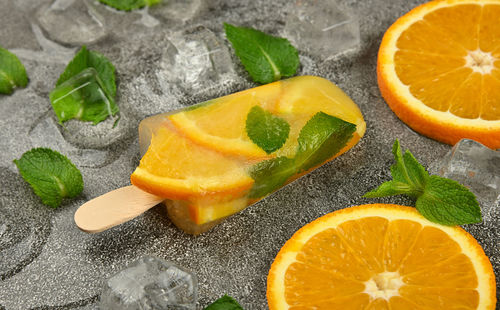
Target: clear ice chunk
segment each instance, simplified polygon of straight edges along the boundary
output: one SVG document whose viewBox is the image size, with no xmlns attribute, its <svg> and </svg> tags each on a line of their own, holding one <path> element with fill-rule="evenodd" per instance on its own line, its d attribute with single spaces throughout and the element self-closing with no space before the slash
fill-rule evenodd
<svg viewBox="0 0 500 310">
<path fill-rule="evenodd" d="M 68 48 L 61 45 L 45 37 L 40 27 L 34 23 L 31 23 L 32 32 L 37 40 L 41 50 L 36 50 L 20 48 L 10 50 L 22 59 L 34 60 L 38 62 L 67 64 L 75 55 L 76 48 Z"/>
<path fill-rule="evenodd" d="M 162 3 L 152 6 L 149 13 L 154 16 L 161 19 L 166 20 L 175 21 L 186 22 L 192 19 L 198 15 L 202 10 L 204 6 L 203 0 L 169 0 L 167 1 L 162 1 Z"/>
<path fill-rule="evenodd" d="M 453 179 L 468 187 L 475 194 L 479 201 L 488 204 L 493 204 L 500 194 L 500 151 L 493 150 L 475 141 L 467 139 L 461 139 L 446 156 L 432 165 L 438 174 L 445 177 Z"/>
<path fill-rule="evenodd" d="M 290 8 L 285 22 L 284 35 L 287 38 L 299 49 L 307 52 L 322 59 L 327 59 L 332 57 L 338 53 L 354 48 L 358 45 L 360 40 L 358 19 L 340 10 L 336 5 L 334 0 L 295 0 L 290 3 Z"/>
<path fill-rule="evenodd" d="M 0 166 L 0 279 L 3 281 L 17 274 L 21 270 L 32 262 L 41 252 L 51 231 L 51 215 L 46 208 L 40 208 L 40 199 L 33 194 L 31 189 L 18 174 L 10 171 L 6 167 Z M 20 205 L 24 206 L 22 210 L 18 209 Z"/>
<path fill-rule="evenodd" d="M 217 38 L 215 34 L 204 26 L 197 26 L 173 34 L 169 39 L 172 44 L 168 45 L 163 53 L 160 65 L 163 77 L 167 82 L 177 85 L 180 89 L 189 94 L 195 94 L 207 89 L 214 88 L 226 82 L 235 80 L 235 74 L 231 57 L 228 49 L 224 43 Z"/>
<path fill-rule="evenodd" d="M 103 291 L 100 297 L 100 309 L 105 310 L 164 310 L 168 309 L 185 310 L 195 309 L 197 300 L 197 279 L 196 275 L 189 271 L 172 263 L 153 257 L 145 256 L 110 278 L 105 283 Z"/>
<path fill-rule="evenodd" d="M 107 34 L 107 30 L 105 26 L 104 19 L 99 13 L 93 0 L 55 0 L 49 5 L 42 6 L 35 15 L 40 25 L 47 33 L 50 38 L 61 43 L 76 45 L 89 44 L 97 41 L 102 38 Z"/>
<path fill-rule="evenodd" d="M 75 118 L 85 121 L 92 121 L 96 124 L 110 116 L 114 115 L 118 112 L 118 108 L 115 103 L 113 98 L 106 90 L 103 83 L 100 79 L 97 72 L 94 68 L 88 68 L 59 85 L 49 95 L 51 103 L 57 115 L 58 119 L 62 122 Z"/>
<path fill-rule="evenodd" d="M 0 34 L 0 43 L 2 47 L 10 50 L 19 48 L 22 49 L 37 50 L 39 46 L 35 37 L 31 30 L 29 14 L 24 9 L 19 7 L 19 0 L 8 0 L 1 3 L 2 7 L 0 10 L 1 29 Z"/>
<path fill-rule="evenodd" d="M 73 163 L 79 167 L 101 167 L 106 165 L 109 156 L 108 151 L 89 148 L 79 148 L 72 145 L 64 138 L 61 132 L 65 130 L 65 128 L 60 128 L 61 126 L 56 123 L 56 120 L 51 117 L 47 117 L 38 121 L 29 132 L 31 147 L 47 147 L 60 152 L 69 158 Z"/>
</svg>

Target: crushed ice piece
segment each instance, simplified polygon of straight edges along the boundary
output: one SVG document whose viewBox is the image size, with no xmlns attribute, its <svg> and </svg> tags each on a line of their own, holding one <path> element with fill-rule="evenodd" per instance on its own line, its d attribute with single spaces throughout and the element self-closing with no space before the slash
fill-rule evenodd
<svg viewBox="0 0 500 310">
<path fill-rule="evenodd" d="M 135 21 L 134 24 L 141 24 L 149 28 L 153 28 L 159 25 L 160 23 L 159 21 L 149 14 L 149 7 L 147 6 L 137 11 L 137 13 L 139 13 L 141 17 L 140 19 Z"/>
<path fill-rule="evenodd" d="M 173 34 L 169 38 L 171 44 L 167 45 L 162 56 L 160 65 L 161 71 L 160 75 L 168 82 L 176 85 L 185 92 L 191 94 L 195 94 L 204 90 L 217 87 L 227 82 L 236 80 L 236 75 L 234 71 L 233 64 L 228 48 L 215 34 L 204 26 L 199 25 Z"/>
<path fill-rule="evenodd" d="M 50 96 L 51 103 L 55 110 L 60 121 L 63 122 L 67 120 L 75 118 L 83 120 L 93 120 L 97 122 L 105 119 L 109 116 L 113 116 L 117 112 L 117 108 L 111 95 L 107 93 L 103 83 L 100 79 L 97 72 L 94 68 L 88 68 L 61 84 L 51 91 Z"/>
<path fill-rule="evenodd" d="M 41 62 L 47 62 L 60 63 L 67 64 L 74 56 L 76 48 L 67 48 L 60 45 L 48 39 L 44 36 L 43 32 L 38 25 L 32 23 L 31 26 L 32 31 L 35 36 L 38 43 L 42 50 L 33 50 L 21 48 L 10 50 L 22 59 L 26 59 Z"/>
<path fill-rule="evenodd" d="M 115 104 L 111 96 L 107 93 L 94 68 L 88 68 L 56 87 L 50 94 L 50 100 L 60 122 L 64 122 L 63 126 L 58 126 L 64 141 L 78 147 L 78 154 L 87 153 L 86 149 L 100 149 L 105 148 L 131 135 L 134 127 L 133 120 L 124 113 L 116 114 L 118 109 Z M 96 124 L 89 124 L 86 120 L 101 121 Z M 97 162 L 102 162 L 103 155 L 99 155 Z M 94 162 L 95 159 L 93 155 L 89 162 Z M 46 141 L 46 139 L 40 139 L 40 141 Z"/>
<path fill-rule="evenodd" d="M 21 0 L 7 0 L 1 2 L 0 17 L 1 24 L 0 39 L 0 45 L 4 48 L 11 50 L 17 48 L 35 50 L 39 48 L 37 41 L 31 30 L 29 14 L 23 4 Z"/>
<path fill-rule="evenodd" d="M 106 36 L 107 32 L 105 25 L 105 19 L 98 13 L 93 0 L 55 0 L 49 5 L 42 6 L 35 15 L 40 25 L 47 33 L 50 38 L 61 43 L 75 45 L 79 45 L 93 43 Z"/>
<path fill-rule="evenodd" d="M 6 167 L 0 166 L 0 277 L 0 281 L 5 280 L 13 276 L 33 261 L 41 252 L 51 230 L 51 218 L 49 208 L 40 208 L 41 203 L 38 197 L 33 194 L 32 190 L 18 174 L 10 171 Z"/>
<path fill-rule="evenodd" d="M 95 10 L 95 14 L 103 18 L 108 34 L 112 34 L 121 38 L 127 40 L 136 35 L 140 35 L 145 32 L 149 32 L 153 28 L 158 26 L 162 23 L 150 14 L 150 8 L 146 6 L 140 9 L 129 11 L 121 11 L 107 5 L 96 0 L 94 0 L 93 10 Z"/>
<path fill-rule="evenodd" d="M 89 148 L 87 149 L 78 148 L 69 143 L 63 136 L 60 130 L 64 131 L 65 129 L 58 125 L 55 120 L 50 117 L 46 117 L 37 122 L 30 131 L 29 134 L 30 141 L 33 148 L 38 147 L 47 147 L 53 150 L 55 150 L 68 157 L 77 167 L 102 167 L 107 163 L 109 155 L 107 151 Z"/>
<path fill-rule="evenodd" d="M 164 310 L 168 309 L 187 310 L 195 309 L 197 300 L 197 279 L 196 275 L 189 271 L 172 263 L 153 257 L 145 256 L 127 267 L 107 280 L 100 298 L 100 309 L 105 310 Z"/>
<path fill-rule="evenodd" d="M 334 0 L 296 0 L 291 2 L 287 17 L 285 22 L 284 35 L 287 38 L 299 49 L 326 60 L 339 53 L 356 47 L 360 41 L 359 26 L 357 18 L 342 11 L 337 7 Z"/>
<path fill-rule="evenodd" d="M 202 10 L 204 6 L 203 0 L 169 0 L 152 6 L 149 13 L 154 16 L 158 18 L 166 20 L 186 22 L 192 19 L 198 15 Z"/>
<path fill-rule="evenodd" d="M 462 139 L 455 145 L 445 157 L 432 164 L 433 168 L 440 175 L 455 180 L 469 188 L 475 194 L 479 201 L 488 204 L 493 204 L 500 194 L 500 151 L 493 150 L 475 141 L 467 139 Z"/>
</svg>

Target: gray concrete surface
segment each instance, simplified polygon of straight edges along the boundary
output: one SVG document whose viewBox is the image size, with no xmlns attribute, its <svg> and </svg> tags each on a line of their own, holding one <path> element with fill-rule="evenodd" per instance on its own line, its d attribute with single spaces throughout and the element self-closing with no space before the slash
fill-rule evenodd
<svg viewBox="0 0 500 310">
<path fill-rule="evenodd" d="M 113 189 L 129 184 L 129 176 L 140 160 L 137 139 L 137 124 L 144 117 L 254 86 L 235 58 L 234 63 L 238 78 L 223 87 L 189 96 L 165 88 L 159 76 L 159 59 L 168 33 L 189 25 L 204 24 L 222 38 L 222 22 L 255 27 L 274 34 L 281 34 L 286 14 L 286 0 L 275 1 L 257 0 L 253 1 L 207 0 L 206 7 L 183 23 L 165 19 L 152 28 L 134 21 L 141 17 L 136 13 L 124 14 L 112 24 L 108 37 L 87 46 L 104 54 L 116 65 L 118 74 L 118 104 L 121 110 L 121 119 L 117 127 L 113 129 L 111 120 L 94 127 L 76 122 L 68 122 L 65 129 L 58 127 L 47 95 L 75 50 L 75 46 L 56 46 L 41 37 L 33 13 L 45 0 L 0 0 L 0 46 L 18 51 L 30 77 L 28 88 L 18 90 L 11 96 L 0 96 L 0 309 L 14 310 L 37 309 L 94 309 L 104 280 L 142 255 L 154 255 L 174 262 L 194 271 L 199 279 L 199 309 L 226 293 L 233 296 L 247 309 L 266 309 L 266 276 L 273 259 L 286 240 L 303 225 L 327 213 L 353 205 L 375 202 L 411 204 L 411 200 L 401 197 L 368 200 L 360 197 L 365 193 L 390 177 L 389 167 L 392 163 L 391 145 L 397 137 L 423 164 L 428 165 L 443 156 L 450 147 L 413 132 L 393 114 L 379 93 L 376 78 L 376 56 L 383 33 L 396 18 L 424 1 L 387 0 L 339 0 L 339 6 L 355 13 L 360 19 L 361 47 L 326 61 L 300 51 L 302 66 L 300 74 L 314 74 L 330 79 L 344 90 L 360 107 L 367 123 L 367 133 L 358 145 L 346 154 L 286 187 L 264 200 L 225 221 L 206 234 L 196 237 L 184 234 L 170 223 L 163 208 L 158 206 L 130 222 L 100 234 L 90 235 L 79 231 L 73 223 L 73 215 L 78 206 L 90 199 Z M 51 147 L 65 154 L 81 169 L 85 184 L 84 192 L 78 198 L 65 202 L 59 209 L 51 209 L 43 205 L 19 175 L 12 161 L 35 146 Z M 483 206 L 484 223 L 464 227 L 478 239 L 493 263 L 497 277 L 500 276 L 499 205 Z"/>
</svg>

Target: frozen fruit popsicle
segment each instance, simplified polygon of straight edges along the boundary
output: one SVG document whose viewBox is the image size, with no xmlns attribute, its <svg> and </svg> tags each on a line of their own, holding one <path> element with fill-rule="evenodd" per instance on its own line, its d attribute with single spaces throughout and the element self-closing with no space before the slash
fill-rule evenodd
<svg viewBox="0 0 500 310">
<path fill-rule="evenodd" d="M 211 228 L 225 218 L 256 202 L 294 180 L 346 151 L 355 145 L 364 134 L 366 126 L 359 108 L 345 93 L 327 79 L 311 76 L 301 76 L 250 89 L 212 100 L 178 111 L 152 116 L 142 121 L 139 127 L 139 142 L 143 156 L 138 167 L 131 176 L 131 183 L 146 192 L 164 198 L 169 216 L 178 227 L 191 234 L 199 234 Z"/>
</svg>

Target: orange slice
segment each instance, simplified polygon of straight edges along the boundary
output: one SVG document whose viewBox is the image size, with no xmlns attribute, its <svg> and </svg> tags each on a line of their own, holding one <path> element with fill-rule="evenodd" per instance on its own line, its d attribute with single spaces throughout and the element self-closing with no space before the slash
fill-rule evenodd
<svg viewBox="0 0 500 310">
<path fill-rule="evenodd" d="M 379 50 L 377 70 L 380 91 L 390 107 L 399 118 L 415 130 L 434 139 L 453 145 L 462 138 L 474 139 L 491 148 L 495 149 L 500 147 L 500 39 L 500 28 L 498 24 L 500 17 L 500 0 L 443 0 L 429 2 L 414 9 L 399 19 L 386 31 Z"/>
<path fill-rule="evenodd" d="M 213 195 L 224 196 L 240 196 L 252 186 L 253 180 L 247 173 L 241 163 L 233 159 L 225 157 L 215 151 L 201 147 L 172 129 L 164 125 L 154 134 L 148 150 L 141 160 L 139 167 L 131 174 L 131 182 L 140 188 L 153 194 L 170 199 L 179 200 L 186 200 Z"/>
<path fill-rule="evenodd" d="M 226 154 L 241 156 L 257 159 L 269 157 L 265 151 L 251 141 L 246 132 L 246 118 L 248 113 L 253 106 L 258 105 L 266 109 L 274 105 L 280 94 L 281 90 L 281 82 L 274 83 L 240 92 L 214 100 L 213 102 L 196 108 L 174 114 L 169 117 L 172 122 L 181 132 L 194 141 L 199 144 Z"/>
<path fill-rule="evenodd" d="M 312 116 L 319 112 L 323 112 L 330 115 L 340 118 L 357 126 L 355 134 L 348 144 L 338 155 L 349 149 L 357 143 L 364 134 L 366 129 L 366 125 L 360 110 L 356 104 L 339 88 L 331 82 L 323 78 L 312 76 L 301 76 L 291 79 L 282 81 L 282 95 L 275 108 L 276 114 L 288 121 L 291 125 L 290 133 L 287 142 L 277 154 L 277 156 L 293 156 L 297 148 L 297 139 L 302 128 Z"/>
<path fill-rule="evenodd" d="M 469 309 L 494 310 L 496 301 L 495 278 L 491 264 L 481 247 L 472 236 L 459 227 L 444 226 L 430 222 L 424 218 L 413 208 L 394 205 L 374 204 L 348 208 L 328 214 L 304 226 L 289 239 L 275 258 L 268 275 L 267 294 L 270 310 L 341 309 L 385 309 L 390 310 Z"/>
</svg>

